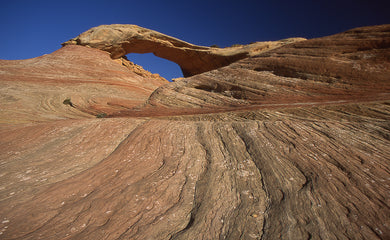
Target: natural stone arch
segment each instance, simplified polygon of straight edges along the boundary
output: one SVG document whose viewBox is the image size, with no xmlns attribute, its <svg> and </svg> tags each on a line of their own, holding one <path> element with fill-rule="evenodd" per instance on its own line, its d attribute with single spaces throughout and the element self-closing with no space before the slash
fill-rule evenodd
<svg viewBox="0 0 390 240">
<path fill-rule="evenodd" d="M 128 25 L 114 24 L 112 25 L 103 25 L 95 27 L 64 43 L 61 45 L 68 45 L 73 44 L 92 47 L 106 51 L 110 53 L 113 59 L 119 58 L 131 53 L 152 53 L 157 56 L 171 61 L 176 63 L 181 67 L 184 77 L 187 77 L 225 66 L 240 59 L 250 56 L 254 52 L 261 50 L 268 50 L 287 43 L 282 41 L 274 42 L 262 42 L 244 46 L 240 46 L 222 49 L 218 48 L 208 47 L 194 45 L 170 36 L 134 25 Z"/>
</svg>

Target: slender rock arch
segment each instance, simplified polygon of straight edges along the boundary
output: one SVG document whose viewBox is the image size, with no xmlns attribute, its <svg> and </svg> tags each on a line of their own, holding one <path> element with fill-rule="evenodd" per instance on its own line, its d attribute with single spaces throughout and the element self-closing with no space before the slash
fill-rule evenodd
<svg viewBox="0 0 390 240">
<path fill-rule="evenodd" d="M 64 43 L 61 45 L 80 45 L 95 48 L 109 52 L 113 59 L 119 58 L 131 53 L 152 53 L 157 56 L 171 61 L 176 63 L 181 67 L 184 77 L 188 77 L 225 66 L 249 56 L 253 52 L 270 49 L 283 45 L 287 41 L 265 42 L 261 42 L 244 46 L 244 45 L 222 49 L 213 47 L 198 46 L 158 32 L 134 25 L 128 25 L 115 24 L 111 25 L 103 25 L 95 27 Z"/>
</svg>

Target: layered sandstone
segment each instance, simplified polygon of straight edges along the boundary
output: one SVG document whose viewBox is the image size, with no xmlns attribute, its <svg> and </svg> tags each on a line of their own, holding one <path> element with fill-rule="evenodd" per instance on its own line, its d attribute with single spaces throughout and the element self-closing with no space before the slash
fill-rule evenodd
<svg viewBox="0 0 390 240">
<path fill-rule="evenodd" d="M 230 65 L 167 84 L 122 59 L 114 61 L 105 51 L 81 46 L 67 46 L 54 53 L 34 59 L 17 61 L 0 61 L 1 104 L 0 143 L 0 239 L 390 239 L 390 74 L 390 24 L 356 29 L 327 37 L 292 43 L 236 61 Z M 104 110 L 108 118 L 97 119 L 92 117 Z M 73 105 L 63 103 L 69 97 Z"/>
<path fill-rule="evenodd" d="M 360 28 L 331 36 L 292 43 L 285 46 L 254 55 L 236 62 L 226 67 L 221 68 L 158 88 L 149 98 L 147 106 L 152 112 L 154 108 L 167 108 L 175 112 L 184 112 L 191 108 L 194 112 L 220 111 L 248 108 L 258 108 L 278 106 L 301 105 L 388 99 L 390 90 L 389 82 L 390 70 L 390 52 L 390 25 L 383 25 L 374 27 Z"/>
<path fill-rule="evenodd" d="M 106 52 L 95 49 L 76 46 L 66 46 L 53 53 L 39 57 L 25 60 L 16 60 L 10 61 L 0 60 L 0 68 L 1 106 L 0 118 L 2 123 L 24 123 L 76 118 L 94 117 L 99 114 L 109 114 L 126 109 L 130 109 L 144 102 L 156 88 L 169 82 L 159 76 L 154 75 L 133 64 L 129 67 L 129 63 L 124 59 L 119 62 L 112 60 Z M 64 104 L 66 99 L 72 104 Z M 134 72 L 134 68 L 139 69 Z"/>
<path fill-rule="evenodd" d="M 103 50 L 109 52 L 113 59 L 119 58 L 131 53 L 153 53 L 157 56 L 169 60 L 178 64 L 181 68 L 185 77 L 191 76 L 218 68 L 260 52 L 275 48 L 292 42 L 305 40 L 302 38 L 294 38 L 271 42 L 259 42 L 244 46 L 239 46 L 221 49 L 217 48 L 194 45 L 170 36 L 151 30 L 134 25 L 128 25 L 114 24 L 112 25 L 103 25 L 93 28 L 66 42 L 62 45 L 76 45 L 87 46 Z"/>
</svg>

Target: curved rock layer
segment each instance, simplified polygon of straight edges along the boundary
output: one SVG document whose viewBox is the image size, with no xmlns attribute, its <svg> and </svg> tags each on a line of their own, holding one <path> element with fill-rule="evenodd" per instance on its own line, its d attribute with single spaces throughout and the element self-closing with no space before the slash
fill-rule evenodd
<svg viewBox="0 0 390 240">
<path fill-rule="evenodd" d="M 130 109 L 144 102 L 156 88 L 169 82 L 138 67 L 134 72 L 135 64 L 129 65 L 125 59 L 113 61 L 106 52 L 95 49 L 78 46 L 67 46 L 53 53 L 39 57 L 25 60 L 0 60 L 0 72 L 1 102 L 0 123 L 24 123 L 73 118 L 86 118 L 101 114 L 107 115 L 125 109 Z"/>
<path fill-rule="evenodd" d="M 334 239 L 386 239 L 390 236 L 389 207 L 390 176 L 389 171 L 390 102 L 378 104 L 271 110 L 251 112 L 235 117 L 225 115 L 227 121 L 198 120 L 182 118 L 174 120 L 139 120 L 133 119 L 71 120 L 10 130 L 1 132 L 2 183 L 0 209 L 2 236 L 6 239 L 70 238 L 75 239 L 232 239 L 303 239 L 311 238 Z"/>
<path fill-rule="evenodd" d="M 4 113 L 0 127 L 0 239 L 390 239 L 390 106 L 388 68 L 390 62 L 388 43 L 389 25 L 358 29 L 325 38 L 296 43 L 251 58 L 247 58 L 226 67 L 162 86 L 155 91 L 144 106 L 128 111 L 109 108 L 111 113 L 123 116 L 114 118 L 93 119 L 85 113 L 96 107 L 87 105 L 84 110 L 63 104 L 61 99 L 53 101 L 53 110 L 41 113 L 42 107 L 32 110 L 46 122 L 35 124 L 31 114 L 21 115 L 28 107 L 14 110 L 24 120 L 17 124 L 15 119 Z M 1 84 L 9 84 L 1 92 L 6 106 L 18 108 L 13 98 L 30 99 L 34 105 L 42 104 L 34 97 L 49 98 L 50 94 L 24 93 L 19 89 L 27 83 L 49 89 L 55 84 L 70 83 L 59 90 L 69 89 L 91 75 L 103 76 L 99 96 L 123 98 L 127 94 L 132 101 L 141 101 L 145 95 L 130 95 L 139 92 L 140 85 L 150 83 L 151 79 L 134 73 L 112 60 L 104 52 L 79 46 L 67 46 L 59 51 L 44 57 L 54 59 L 67 53 L 89 53 L 91 60 L 105 62 L 96 69 L 87 64 L 80 65 L 79 78 L 68 73 L 74 69 L 60 70 L 70 62 L 64 58 L 61 65 L 37 63 L 37 59 L 18 61 L 1 61 Z M 42 71 L 36 71 L 44 77 L 32 78 L 32 71 L 23 72 L 20 64 L 32 62 L 29 69 L 58 68 L 50 77 Z M 91 92 L 95 85 L 86 85 L 85 99 L 96 98 Z M 161 82 L 157 80 L 145 90 L 150 92 Z M 125 90 L 122 96 L 118 93 L 122 86 L 137 86 Z M 363 50 L 356 49 L 364 43 L 369 46 Z M 351 61 L 345 56 L 362 57 Z M 129 78 L 115 78 L 123 74 Z M 321 70 L 319 61 L 327 70 Z M 14 71 L 17 66 L 22 72 Z"/>
<path fill-rule="evenodd" d="M 389 99 L 390 86 L 389 82 L 390 70 L 390 25 L 384 25 L 375 27 L 359 28 L 331 36 L 293 43 L 236 62 L 226 67 L 221 68 L 173 83 L 157 89 L 148 100 L 147 110 L 153 112 L 155 107 L 170 109 L 165 111 L 158 110 L 155 114 L 164 113 L 171 111 L 177 113 L 198 113 L 218 110 L 222 111 L 247 108 L 247 109 L 256 108 L 348 102 Z M 130 112 L 130 115 L 138 114 Z"/>
<path fill-rule="evenodd" d="M 134 25 L 128 25 L 115 24 L 111 25 L 103 25 L 93 28 L 62 44 L 63 45 L 76 45 L 87 46 L 103 50 L 109 52 L 112 58 L 116 59 L 124 56 L 130 53 L 153 53 L 157 56 L 171 61 L 177 63 L 181 68 L 184 76 L 188 77 L 225 66 L 231 63 L 257 53 L 279 47 L 292 42 L 306 40 L 302 38 L 293 38 L 271 42 L 259 42 L 244 46 L 242 45 L 223 49 L 210 47 L 198 46 L 158 32 Z"/>
</svg>

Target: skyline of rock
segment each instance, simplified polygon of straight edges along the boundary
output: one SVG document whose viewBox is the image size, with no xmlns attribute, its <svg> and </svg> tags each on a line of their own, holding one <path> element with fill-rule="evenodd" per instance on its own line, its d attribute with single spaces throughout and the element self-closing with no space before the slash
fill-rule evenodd
<svg viewBox="0 0 390 240">
<path fill-rule="evenodd" d="M 390 231 L 390 25 L 361 27 L 330 36 L 308 40 L 298 39 L 264 42 L 224 49 L 204 48 L 146 29 L 131 25 L 112 25 L 95 28 L 75 38 L 53 53 L 32 59 L 20 60 L 0 60 L 0 219 L 0 239 L 389 239 Z M 180 63 L 188 77 L 170 83 L 121 57 L 132 51 L 154 53 Z"/>
</svg>

